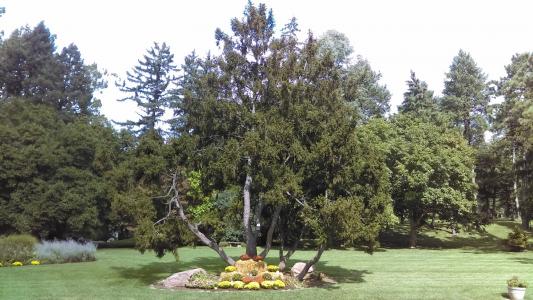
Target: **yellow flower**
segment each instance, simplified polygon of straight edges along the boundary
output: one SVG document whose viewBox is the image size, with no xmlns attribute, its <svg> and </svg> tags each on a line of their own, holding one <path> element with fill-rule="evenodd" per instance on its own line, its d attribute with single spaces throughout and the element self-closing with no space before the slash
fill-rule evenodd
<svg viewBox="0 0 533 300">
<path fill-rule="evenodd" d="M 236 267 L 234 266 L 227 266 L 226 268 L 225 266 L 225 271 L 228 272 L 232 272 L 236 271 Z"/>
<path fill-rule="evenodd" d="M 16 261 L 12 263 L 12 266 L 23 266 L 23 263 L 18 261 Z"/>
<path fill-rule="evenodd" d="M 0 267 L 3 267 L 3 265 L 4 264 L 0 263 Z"/>
<path fill-rule="evenodd" d="M 285 288 L 285 283 L 283 281 L 279 280 L 275 280 L 273 286 L 274 284 L 274 288 Z"/>
<path fill-rule="evenodd" d="M 36 260 L 32 260 L 31 263 L 31 265 L 40 265 L 40 261 Z"/>
</svg>

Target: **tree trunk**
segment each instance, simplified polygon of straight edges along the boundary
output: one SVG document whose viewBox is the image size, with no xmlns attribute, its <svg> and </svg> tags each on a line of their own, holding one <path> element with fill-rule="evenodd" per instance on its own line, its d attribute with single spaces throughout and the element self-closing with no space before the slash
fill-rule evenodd
<svg viewBox="0 0 533 300">
<path fill-rule="evenodd" d="M 278 205 L 275 209 L 274 213 L 272 217 L 271 223 L 267 233 L 266 242 L 264 250 L 262 251 L 260 255 L 264 258 L 267 256 L 271 248 L 272 244 L 273 234 L 275 230 L 282 207 L 281 205 Z"/>
<path fill-rule="evenodd" d="M 415 219 L 415 217 L 411 217 L 410 220 L 410 235 L 409 244 L 412 249 L 416 248 L 417 241 L 417 237 L 418 223 Z"/>
<path fill-rule="evenodd" d="M 286 264 L 289 259 L 295 252 L 300 240 L 304 233 L 304 229 L 302 228 L 298 237 L 293 243 L 285 255 L 284 252 L 284 245 L 285 241 L 284 237 L 284 233 L 281 229 L 280 232 L 281 242 L 279 250 L 279 261 L 280 259 L 279 267 L 279 271 L 284 271 L 286 266 Z"/>
<path fill-rule="evenodd" d="M 514 173 L 513 180 L 513 190 L 515 198 L 515 214 L 514 216 L 518 219 L 520 219 L 520 206 L 518 192 L 518 185 L 517 187 L 518 175 L 516 169 L 516 146 L 513 142 L 512 155 L 512 161 Z"/>
<path fill-rule="evenodd" d="M 299 281 L 303 281 L 304 278 L 311 266 L 312 266 L 318 262 L 321 256 L 325 249 L 325 244 L 321 244 L 316 254 L 312 259 L 308 261 L 302 271 L 298 276 L 297 278 Z"/>
<path fill-rule="evenodd" d="M 235 261 L 225 253 L 225 252 L 216 242 L 209 238 L 199 230 L 197 225 L 190 222 L 185 213 L 182 205 L 179 200 L 179 194 L 177 186 L 177 174 L 173 174 L 173 182 L 168 194 L 169 196 L 171 192 L 174 192 L 174 195 L 169 202 L 169 211 L 167 217 L 171 215 L 172 211 L 172 204 L 174 204 L 178 210 L 178 215 L 182 221 L 186 223 L 188 227 L 202 243 L 214 250 L 225 262 L 231 265 L 234 265 Z M 164 218 L 159 221 L 165 220 Z"/>
<path fill-rule="evenodd" d="M 251 192 L 252 178 L 248 170 L 245 181 L 243 189 L 243 199 L 244 203 L 243 214 L 243 226 L 245 231 L 246 243 L 246 254 L 251 257 L 257 256 L 256 241 L 256 236 L 253 231 L 251 221 L 250 223 L 251 203 Z M 250 169 L 252 162 L 251 158 L 248 158 L 247 163 Z"/>
<path fill-rule="evenodd" d="M 471 126 L 469 117 L 466 117 L 463 122 L 464 128 L 463 135 L 468 142 L 468 145 L 472 145 L 472 141 Z"/>
</svg>

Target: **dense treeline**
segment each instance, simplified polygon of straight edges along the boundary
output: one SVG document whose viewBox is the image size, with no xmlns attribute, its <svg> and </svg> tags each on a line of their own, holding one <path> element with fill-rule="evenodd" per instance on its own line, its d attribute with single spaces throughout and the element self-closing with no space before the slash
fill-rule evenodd
<svg viewBox="0 0 533 300">
<path fill-rule="evenodd" d="M 180 68 L 166 43 L 155 43 L 118 85 L 126 96 L 122 101 L 134 101 L 141 110 L 140 119 L 121 123 L 122 131 L 99 113 L 100 101 L 94 97 L 106 84 L 96 66 L 86 64 L 75 44 L 57 51 L 54 36 L 42 22 L 33 28 L 23 27 L 1 41 L 0 50 L 0 234 L 27 232 L 42 238 L 74 238 L 105 239 L 111 236 L 126 237 L 135 234 L 139 249 L 155 249 L 159 255 L 188 243 L 203 243 L 217 251 L 222 258 L 231 263 L 218 243 L 222 241 L 245 241 L 248 255 L 258 255 L 256 245 L 266 245 L 262 255 L 267 255 L 274 240 L 281 242 L 280 262 L 290 258 L 302 238 L 316 240 L 317 260 L 326 247 L 364 245 L 370 251 L 378 245 L 378 232 L 399 222 L 411 228 L 410 246 L 416 246 L 416 234 L 422 226 L 445 226 L 455 231 L 470 225 L 478 226 L 498 217 L 520 217 L 525 228 L 533 217 L 532 181 L 533 135 L 533 53 L 513 55 L 505 77 L 491 82 L 469 54 L 461 49 L 451 63 L 442 97 L 435 97 L 429 86 L 412 72 L 397 114 L 389 115 L 390 94 L 368 62 L 362 57 L 353 58 L 350 42 L 343 34 L 332 30 L 317 38 L 310 34 L 298 40 L 298 26 L 294 18 L 276 33 L 272 13 L 263 5 L 247 5 L 243 19 L 233 18 L 231 34 L 216 30 L 216 42 L 221 52 L 201 57 L 193 52 L 185 58 Z M 163 120 L 164 111 L 173 111 L 171 120 Z M 489 142 L 483 137 L 489 129 L 494 135 Z"/>
</svg>

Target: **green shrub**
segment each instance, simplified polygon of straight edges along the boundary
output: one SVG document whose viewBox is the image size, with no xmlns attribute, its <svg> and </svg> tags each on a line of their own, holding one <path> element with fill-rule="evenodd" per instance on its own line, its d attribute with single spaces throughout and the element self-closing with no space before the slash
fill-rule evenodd
<svg viewBox="0 0 533 300">
<path fill-rule="evenodd" d="M 257 276 L 258 275 L 258 271 L 256 270 L 251 270 L 250 273 L 251 276 Z"/>
<path fill-rule="evenodd" d="M 96 247 L 94 243 L 88 243 L 84 244 L 71 240 L 65 241 L 43 241 L 36 246 L 36 255 L 38 259 L 48 263 L 61 263 L 95 261 Z"/>
<path fill-rule="evenodd" d="M 526 232 L 518 227 L 514 227 L 516 228 L 512 232 L 508 234 L 507 244 L 509 247 L 511 251 L 523 251 L 527 249 L 528 247 L 528 236 Z"/>
<path fill-rule="evenodd" d="M 25 264 L 29 263 L 34 257 L 35 246 L 37 243 L 37 239 L 31 235 L 23 234 L 18 235 L 11 235 L 3 237 L 0 237 L 0 262 L 1 262 L 7 265 L 17 261 L 21 262 Z"/>
<path fill-rule="evenodd" d="M 236 272 L 237 273 L 233 273 L 232 278 L 233 281 L 242 281 L 243 277 L 244 276 L 240 273 Z"/>
<path fill-rule="evenodd" d="M 267 281 L 269 281 L 273 279 L 272 274 L 269 273 L 269 272 L 265 272 L 262 274 L 262 278 Z"/>
<path fill-rule="evenodd" d="M 518 277 L 514 276 L 509 280 L 507 282 L 508 286 L 511 287 L 527 288 L 527 283 L 524 281 L 519 280 Z"/>
</svg>

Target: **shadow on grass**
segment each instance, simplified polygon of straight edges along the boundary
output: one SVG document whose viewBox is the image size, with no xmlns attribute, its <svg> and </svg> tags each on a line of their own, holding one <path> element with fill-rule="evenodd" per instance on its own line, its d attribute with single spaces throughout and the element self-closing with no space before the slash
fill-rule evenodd
<svg viewBox="0 0 533 300">
<path fill-rule="evenodd" d="M 327 275 L 327 276 L 332 278 L 339 283 L 361 283 L 365 282 L 364 276 L 372 273 L 366 270 L 357 270 L 344 268 L 339 266 L 327 265 L 327 261 L 319 261 L 315 267 L 316 270 Z"/>
<path fill-rule="evenodd" d="M 533 264 L 533 259 L 531 258 L 518 258 L 514 257 L 509 259 L 517 262 L 518 262 L 522 264 Z"/>
<path fill-rule="evenodd" d="M 171 274 L 195 268 L 202 268 L 211 273 L 218 273 L 225 268 L 225 264 L 217 257 L 196 257 L 193 261 L 167 262 L 153 262 L 139 266 L 133 267 L 112 267 L 112 269 L 118 273 L 123 279 L 133 280 L 137 280 L 146 285 L 152 284 L 171 275 Z"/>
<path fill-rule="evenodd" d="M 505 300 L 510 299 L 509 295 L 506 291 L 506 293 L 502 293 L 499 295 L 503 298 L 501 299 L 507 299 Z"/>
<path fill-rule="evenodd" d="M 417 239 L 417 248 L 434 250 L 447 249 L 464 249 L 476 253 L 491 253 L 500 252 L 505 250 L 504 244 L 502 239 L 496 236 L 482 230 L 476 230 L 465 233 L 469 236 L 457 236 L 453 237 L 450 232 L 437 229 L 433 232 L 445 232 L 448 236 L 444 238 L 441 238 L 429 235 L 423 232 L 419 233 Z M 382 247 L 395 249 L 402 248 L 409 248 L 409 238 L 407 226 L 400 226 L 398 228 L 384 232 L 380 236 L 380 242 Z M 432 232 L 428 230 L 427 232 Z"/>
</svg>

